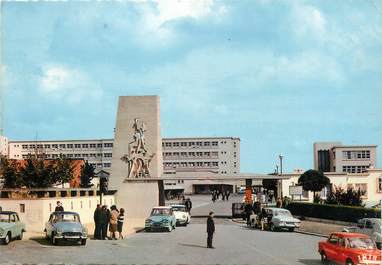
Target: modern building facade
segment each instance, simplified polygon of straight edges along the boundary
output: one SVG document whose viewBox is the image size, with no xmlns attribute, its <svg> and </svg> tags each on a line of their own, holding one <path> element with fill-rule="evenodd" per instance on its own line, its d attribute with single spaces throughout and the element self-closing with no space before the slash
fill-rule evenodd
<svg viewBox="0 0 382 265">
<path fill-rule="evenodd" d="M 313 144 L 314 156 L 314 169 L 324 172 L 351 173 L 361 173 L 371 169 L 376 168 L 377 160 L 377 145 L 344 145 L 340 142 L 318 142 Z"/>
</svg>

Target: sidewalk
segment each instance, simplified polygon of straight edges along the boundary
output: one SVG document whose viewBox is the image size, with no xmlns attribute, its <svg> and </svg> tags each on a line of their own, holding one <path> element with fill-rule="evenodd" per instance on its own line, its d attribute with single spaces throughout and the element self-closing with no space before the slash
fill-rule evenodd
<svg viewBox="0 0 382 265">
<path fill-rule="evenodd" d="M 342 230 L 344 226 L 342 225 L 325 223 L 321 222 L 307 221 L 303 220 L 305 221 L 301 221 L 301 227 L 295 232 L 300 232 L 324 236 L 328 236 L 333 232 L 343 231 Z"/>
</svg>

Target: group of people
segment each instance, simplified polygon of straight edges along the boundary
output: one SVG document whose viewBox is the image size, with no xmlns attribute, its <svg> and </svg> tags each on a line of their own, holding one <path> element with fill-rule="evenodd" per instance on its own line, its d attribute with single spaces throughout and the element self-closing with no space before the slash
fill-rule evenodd
<svg viewBox="0 0 382 265">
<path fill-rule="evenodd" d="M 117 240 L 116 234 L 118 231 L 118 238 L 123 240 L 123 233 L 122 235 L 125 213 L 123 208 L 118 209 L 115 205 L 111 206 L 109 210 L 106 205 L 101 206 L 100 204 L 97 204 L 97 207 L 94 213 L 94 220 L 95 224 L 94 239 L 105 240 L 109 239 L 113 240 Z M 108 229 L 111 235 L 107 238 L 107 233 Z"/>
<path fill-rule="evenodd" d="M 254 201 L 253 203 L 249 202 L 245 202 L 244 205 L 244 211 L 246 219 L 247 226 L 251 226 L 251 220 L 250 216 L 254 213 L 257 215 L 261 224 L 261 230 L 264 230 L 264 225 L 269 221 L 271 220 L 268 220 L 269 217 L 265 210 L 264 205 L 261 201 Z M 276 207 L 278 208 L 282 208 L 283 206 L 283 201 L 279 197 L 276 201 Z"/>
<path fill-rule="evenodd" d="M 227 201 L 229 200 L 230 192 L 229 190 L 222 191 L 220 190 L 214 190 L 211 192 L 212 196 L 212 200 L 214 203 L 217 199 L 218 201 L 221 195 L 221 197 L 222 201 Z"/>
</svg>

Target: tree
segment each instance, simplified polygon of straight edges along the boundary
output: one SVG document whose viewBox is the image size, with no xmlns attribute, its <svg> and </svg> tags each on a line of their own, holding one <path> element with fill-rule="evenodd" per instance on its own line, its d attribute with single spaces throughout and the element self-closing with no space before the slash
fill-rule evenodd
<svg viewBox="0 0 382 265">
<path fill-rule="evenodd" d="M 54 177 L 53 181 L 54 183 L 64 185 L 65 183 L 69 183 L 73 178 L 73 168 L 71 160 L 64 157 L 65 156 L 60 155 L 60 156 L 56 161 L 55 167 L 54 170 Z"/>
<path fill-rule="evenodd" d="M 82 188 L 89 188 L 93 186 L 93 185 L 91 182 L 94 177 L 95 177 L 94 167 L 86 161 L 84 165 L 81 166 L 80 186 Z"/>
<path fill-rule="evenodd" d="M 276 179 L 263 179 L 262 181 L 262 185 L 264 189 L 269 190 L 273 190 L 277 195 L 278 180 Z"/>
<path fill-rule="evenodd" d="M 322 172 L 314 170 L 310 169 L 312 170 L 308 170 L 301 175 L 298 180 L 298 184 L 302 186 L 304 190 L 313 192 L 314 197 L 316 197 L 316 192 L 320 192 L 324 187 L 330 184 L 330 182 L 329 178 L 325 176 Z"/>
<path fill-rule="evenodd" d="M 1 175 L 4 181 L 3 186 L 5 188 L 19 188 L 22 186 L 22 182 L 18 173 L 15 161 L 11 161 L 5 157 L 3 155 L 0 159 L 0 177 Z"/>
<path fill-rule="evenodd" d="M 356 190 L 350 187 L 345 191 L 343 188 L 337 187 L 335 189 L 328 197 L 325 201 L 325 203 L 330 204 L 344 205 L 353 206 L 364 206 L 362 200 L 362 196 L 364 195 L 360 190 L 360 189 Z"/>
</svg>

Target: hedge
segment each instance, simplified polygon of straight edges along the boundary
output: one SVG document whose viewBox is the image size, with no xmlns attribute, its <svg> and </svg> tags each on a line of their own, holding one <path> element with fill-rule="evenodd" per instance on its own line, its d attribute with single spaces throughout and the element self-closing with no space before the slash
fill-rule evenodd
<svg viewBox="0 0 382 265">
<path fill-rule="evenodd" d="M 348 222 L 355 222 L 362 218 L 381 218 L 381 210 L 379 209 L 349 206 L 338 205 L 324 204 L 308 203 L 294 202 L 290 202 L 286 208 L 291 211 L 292 214 L 296 216 L 317 218 Z"/>
</svg>

